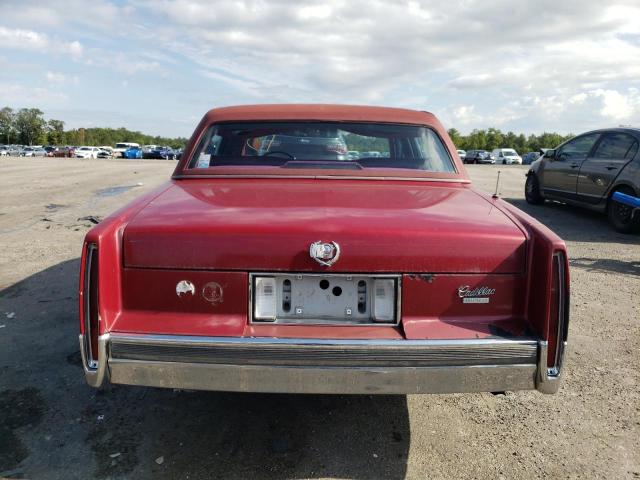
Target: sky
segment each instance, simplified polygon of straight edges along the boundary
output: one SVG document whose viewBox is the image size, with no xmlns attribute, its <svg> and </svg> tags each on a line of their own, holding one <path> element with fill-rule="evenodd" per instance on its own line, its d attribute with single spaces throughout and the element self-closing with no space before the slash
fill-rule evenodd
<svg viewBox="0 0 640 480">
<path fill-rule="evenodd" d="M 39 107 L 47 117 L 64 120 L 67 128 L 103 126 L 128 128 L 155 135 L 190 136 L 200 118 L 210 107 L 262 103 L 341 103 L 406 107 L 434 112 L 446 126 L 467 133 L 476 128 L 494 127 L 519 133 L 578 133 L 595 128 L 625 125 L 640 126 L 640 1 L 540 0 L 379 1 L 375 0 L 218 1 L 196 0 L 0 0 L 0 107 Z"/>
</svg>

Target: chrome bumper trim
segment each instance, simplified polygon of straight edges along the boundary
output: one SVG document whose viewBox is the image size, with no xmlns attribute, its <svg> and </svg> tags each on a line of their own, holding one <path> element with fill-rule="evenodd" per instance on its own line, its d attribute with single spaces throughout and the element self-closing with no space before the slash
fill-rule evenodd
<svg viewBox="0 0 640 480">
<path fill-rule="evenodd" d="M 110 335 L 111 334 L 107 333 L 98 337 L 98 359 L 96 368 L 90 368 L 86 354 L 86 337 L 82 334 L 79 335 L 79 340 L 82 364 L 86 380 L 89 385 L 95 387 L 100 387 L 102 384 L 107 372 L 107 357 Z"/>
<path fill-rule="evenodd" d="M 338 340 L 321 341 L 301 339 L 243 338 L 208 338 L 203 341 L 194 338 L 172 340 L 154 337 L 121 337 L 116 335 L 111 339 L 109 360 L 119 360 L 160 361 L 178 363 L 195 363 L 241 365 L 307 367 L 427 367 L 493 365 L 536 364 L 537 344 L 534 340 L 476 341 L 431 341 L 382 341 L 368 340 L 364 341 Z"/>
<path fill-rule="evenodd" d="M 249 392 L 390 394 L 479 392 L 536 389 L 552 394 L 549 381 L 542 381 L 540 373 L 542 342 L 530 339 L 424 340 L 346 340 L 254 338 L 127 334 L 112 333 L 99 336 L 99 359 L 96 371 L 88 369 L 83 359 L 87 383 L 98 388 L 105 379 L 114 383 L 157 387 Z"/>
<path fill-rule="evenodd" d="M 561 376 L 561 370 L 558 368 L 547 368 L 548 341 L 538 341 L 538 364 L 536 380 L 536 389 L 541 392 L 547 394 L 553 394 L 557 392 L 559 388 Z M 563 354 L 566 349 L 567 342 L 564 342 L 562 350 Z"/>
<path fill-rule="evenodd" d="M 110 376 L 112 383 L 170 388 L 248 392 L 334 394 L 406 394 L 479 392 L 532 389 L 535 385 L 536 365 L 449 367 L 342 368 L 330 367 L 296 367 L 186 363 L 134 361 L 136 360 L 113 360 L 109 362 Z"/>
</svg>

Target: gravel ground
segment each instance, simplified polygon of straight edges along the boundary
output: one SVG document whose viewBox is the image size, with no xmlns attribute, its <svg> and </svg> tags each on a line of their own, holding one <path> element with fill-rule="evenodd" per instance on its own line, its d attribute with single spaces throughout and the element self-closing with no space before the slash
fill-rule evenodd
<svg viewBox="0 0 640 480">
<path fill-rule="evenodd" d="M 612 232 L 603 216 L 558 204 L 533 207 L 523 202 L 524 167 L 468 166 L 476 186 L 493 192 L 497 170 L 502 170 L 501 195 L 555 230 L 568 243 L 572 281 L 570 340 L 562 387 L 557 395 L 543 395 L 533 391 L 499 394 L 404 396 L 300 396 L 192 392 L 111 386 L 100 392 L 85 385 L 79 362 L 76 307 L 78 259 L 84 234 L 93 223 L 80 217 L 105 215 L 168 178 L 176 163 L 168 161 L 45 159 L 0 158 L 0 390 L 0 477 L 45 479 L 128 478 L 358 478 L 367 479 L 392 478 L 640 478 L 639 392 L 640 238 Z"/>
</svg>

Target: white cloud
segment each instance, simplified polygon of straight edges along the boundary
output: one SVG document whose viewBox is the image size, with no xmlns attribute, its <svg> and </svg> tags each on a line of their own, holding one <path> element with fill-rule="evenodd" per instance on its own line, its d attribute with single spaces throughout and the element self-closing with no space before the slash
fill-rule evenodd
<svg viewBox="0 0 640 480">
<path fill-rule="evenodd" d="M 633 111 L 626 98 L 617 91 L 613 90 L 597 90 L 595 95 L 603 97 L 603 106 L 601 113 L 603 116 L 610 117 L 614 119 L 626 119 L 630 117 Z"/>
<path fill-rule="evenodd" d="M 14 29 L 0 26 L 0 48 L 37 51 L 41 53 L 47 53 L 66 54 L 76 59 L 82 56 L 83 50 L 81 43 L 77 41 L 65 42 L 57 38 L 52 38 L 45 34 L 30 30 L 15 28 Z"/>
<path fill-rule="evenodd" d="M 68 95 L 59 91 L 41 87 L 29 87 L 24 85 L 12 83 L 4 83 L 0 82 L 0 105 L 9 105 L 17 108 L 28 107 L 43 107 L 43 102 L 47 102 L 47 105 L 52 106 L 63 105 L 68 99 Z"/>
<path fill-rule="evenodd" d="M 101 75 L 98 82 L 122 92 L 121 85 L 128 85 L 129 105 L 165 104 L 174 100 L 183 118 L 202 113 L 211 104 L 262 102 L 322 102 L 387 104 L 433 111 L 450 125 L 468 130 L 493 126 L 527 132 L 549 130 L 574 133 L 615 121 L 640 124 L 640 103 L 633 89 L 640 77 L 640 4 L 635 0 L 614 0 L 604 3 L 594 0 L 524 0 L 453 0 L 445 5 L 436 0 L 391 1 L 385 0 L 117 0 L 58 0 L 46 3 L 35 0 L 4 0 L 0 32 L 0 49 L 39 52 L 76 59 Z M 70 83 L 74 73 L 55 63 L 41 69 L 65 76 L 65 81 L 47 77 L 47 82 Z M 109 98 L 104 87 L 93 99 Z M 43 18 L 35 29 L 32 18 Z"/>
<path fill-rule="evenodd" d="M 48 71 L 45 73 L 45 77 L 49 82 L 54 83 L 64 83 L 66 79 L 65 75 L 61 73 L 57 72 Z"/>
</svg>

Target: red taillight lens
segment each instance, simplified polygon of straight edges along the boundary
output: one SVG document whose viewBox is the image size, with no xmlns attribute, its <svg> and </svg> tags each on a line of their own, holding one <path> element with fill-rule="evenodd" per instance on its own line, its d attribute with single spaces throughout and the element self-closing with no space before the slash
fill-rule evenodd
<svg viewBox="0 0 640 480">
<path fill-rule="evenodd" d="M 93 368 L 97 367 L 98 351 L 99 321 L 98 304 L 98 250 L 96 244 L 87 244 L 86 248 L 85 259 L 83 274 L 83 293 L 81 309 L 81 318 L 82 322 L 81 329 L 85 336 L 85 356 L 88 368 Z"/>
<path fill-rule="evenodd" d="M 551 369 L 559 370 L 561 366 L 565 343 L 567 339 L 568 321 L 568 296 L 566 262 L 566 258 L 564 252 L 557 252 L 553 255 L 552 266 L 551 293 L 549 324 L 548 354 L 547 359 L 547 366 Z"/>
</svg>

